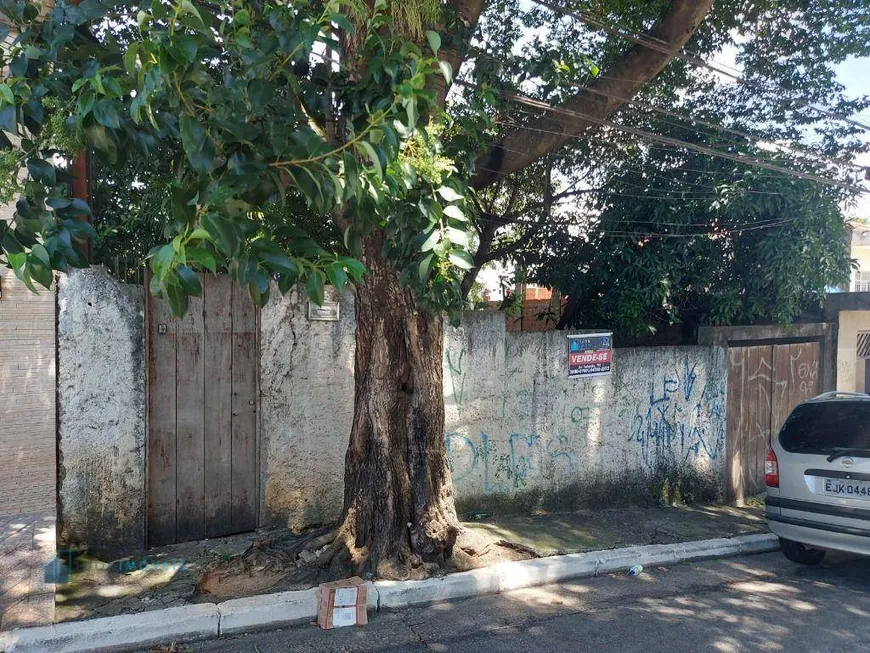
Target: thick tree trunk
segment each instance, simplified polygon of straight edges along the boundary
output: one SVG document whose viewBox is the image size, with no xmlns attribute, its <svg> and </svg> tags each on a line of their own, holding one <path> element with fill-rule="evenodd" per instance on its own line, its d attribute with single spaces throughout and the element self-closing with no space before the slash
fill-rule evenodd
<svg viewBox="0 0 870 653">
<path fill-rule="evenodd" d="M 443 319 L 417 310 L 412 293 L 399 287 L 397 271 L 381 258 L 378 238 L 367 242 L 363 260 L 371 272 L 357 291 L 356 311 L 355 410 L 345 466 L 344 514 L 330 554 L 334 566 L 351 569 L 358 574 L 371 573 L 380 577 L 403 578 L 430 573 L 432 566 L 442 567 L 451 556 L 460 528 L 454 506 L 452 485 L 444 437 L 444 412 L 442 379 Z"/>
</svg>

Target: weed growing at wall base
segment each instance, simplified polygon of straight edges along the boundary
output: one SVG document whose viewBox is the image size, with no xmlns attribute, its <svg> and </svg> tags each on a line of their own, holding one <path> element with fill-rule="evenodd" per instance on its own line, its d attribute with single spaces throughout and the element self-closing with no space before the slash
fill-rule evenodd
<svg viewBox="0 0 870 653">
<path fill-rule="evenodd" d="M 712 473 L 703 473 L 688 467 L 661 465 L 650 471 L 640 468 L 617 474 L 594 474 L 560 487 L 550 489 L 530 488 L 508 493 L 495 493 L 459 498 L 456 505 L 461 517 L 467 520 L 480 513 L 501 515 L 526 514 L 536 511 L 557 512 L 568 512 L 589 507 L 614 507 L 632 505 L 669 505 L 722 502 L 721 480 Z"/>
</svg>

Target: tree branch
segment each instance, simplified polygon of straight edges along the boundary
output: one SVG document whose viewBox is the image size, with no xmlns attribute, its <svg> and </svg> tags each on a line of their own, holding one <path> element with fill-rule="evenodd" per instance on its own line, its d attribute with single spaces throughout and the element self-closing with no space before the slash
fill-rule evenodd
<svg viewBox="0 0 870 653">
<path fill-rule="evenodd" d="M 451 65 L 455 77 L 467 54 L 468 45 L 475 30 L 486 0 L 448 0 L 448 4 L 455 12 L 462 25 L 461 33 L 457 34 L 454 30 L 445 30 L 448 34 L 450 40 L 446 41 L 439 52 L 439 58 Z M 450 86 L 442 76 L 438 75 L 431 82 L 432 90 L 435 92 L 438 106 L 444 106 Z"/>
<path fill-rule="evenodd" d="M 603 119 L 625 104 L 625 99 L 631 98 L 648 82 L 653 79 L 682 48 L 696 30 L 712 6 L 712 0 L 673 0 L 668 12 L 647 36 L 667 45 L 659 50 L 636 44 L 631 47 L 619 61 L 590 87 L 597 93 L 582 92 L 562 104 L 560 108 L 583 113 L 595 119 Z M 478 170 L 470 185 L 478 189 L 491 185 L 504 176 L 514 173 L 551 152 L 595 125 L 593 121 L 578 117 L 547 112 L 541 119 L 536 131 L 519 129 L 509 132 L 485 154 L 477 159 Z"/>
</svg>

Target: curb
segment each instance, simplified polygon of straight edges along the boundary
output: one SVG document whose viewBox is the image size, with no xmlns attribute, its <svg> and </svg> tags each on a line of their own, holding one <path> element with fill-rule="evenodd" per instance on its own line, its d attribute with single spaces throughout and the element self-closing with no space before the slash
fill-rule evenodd
<svg viewBox="0 0 870 653">
<path fill-rule="evenodd" d="M 80 653 L 121 651 L 168 642 L 181 642 L 213 638 L 265 628 L 309 622 L 317 617 L 317 587 L 308 590 L 285 592 L 227 601 L 219 604 L 198 604 L 147 612 L 0 632 L 0 651 L 7 653 Z M 778 538 L 770 533 L 663 545 L 639 546 L 501 563 L 484 568 L 421 581 L 379 581 L 368 585 L 369 609 L 394 609 L 503 592 L 624 570 L 633 565 L 674 565 L 684 562 L 768 552 L 779 548 Z"/>
</svg>

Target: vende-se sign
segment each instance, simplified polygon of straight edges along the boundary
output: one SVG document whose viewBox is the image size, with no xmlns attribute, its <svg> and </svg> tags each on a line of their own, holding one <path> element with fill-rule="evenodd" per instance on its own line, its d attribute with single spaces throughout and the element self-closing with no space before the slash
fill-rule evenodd
<svg viewBox="0 0 870 653">
<path fill-rule="evenodd" d="M 611 373 L 612 354 L 612 333 L 606 333 L 569 335 L 568 340 L 569 345 L 568 358 L 569 367 L 568 372 L 568 377 L 591 377 L 607 375 Z"/>
</svg>

